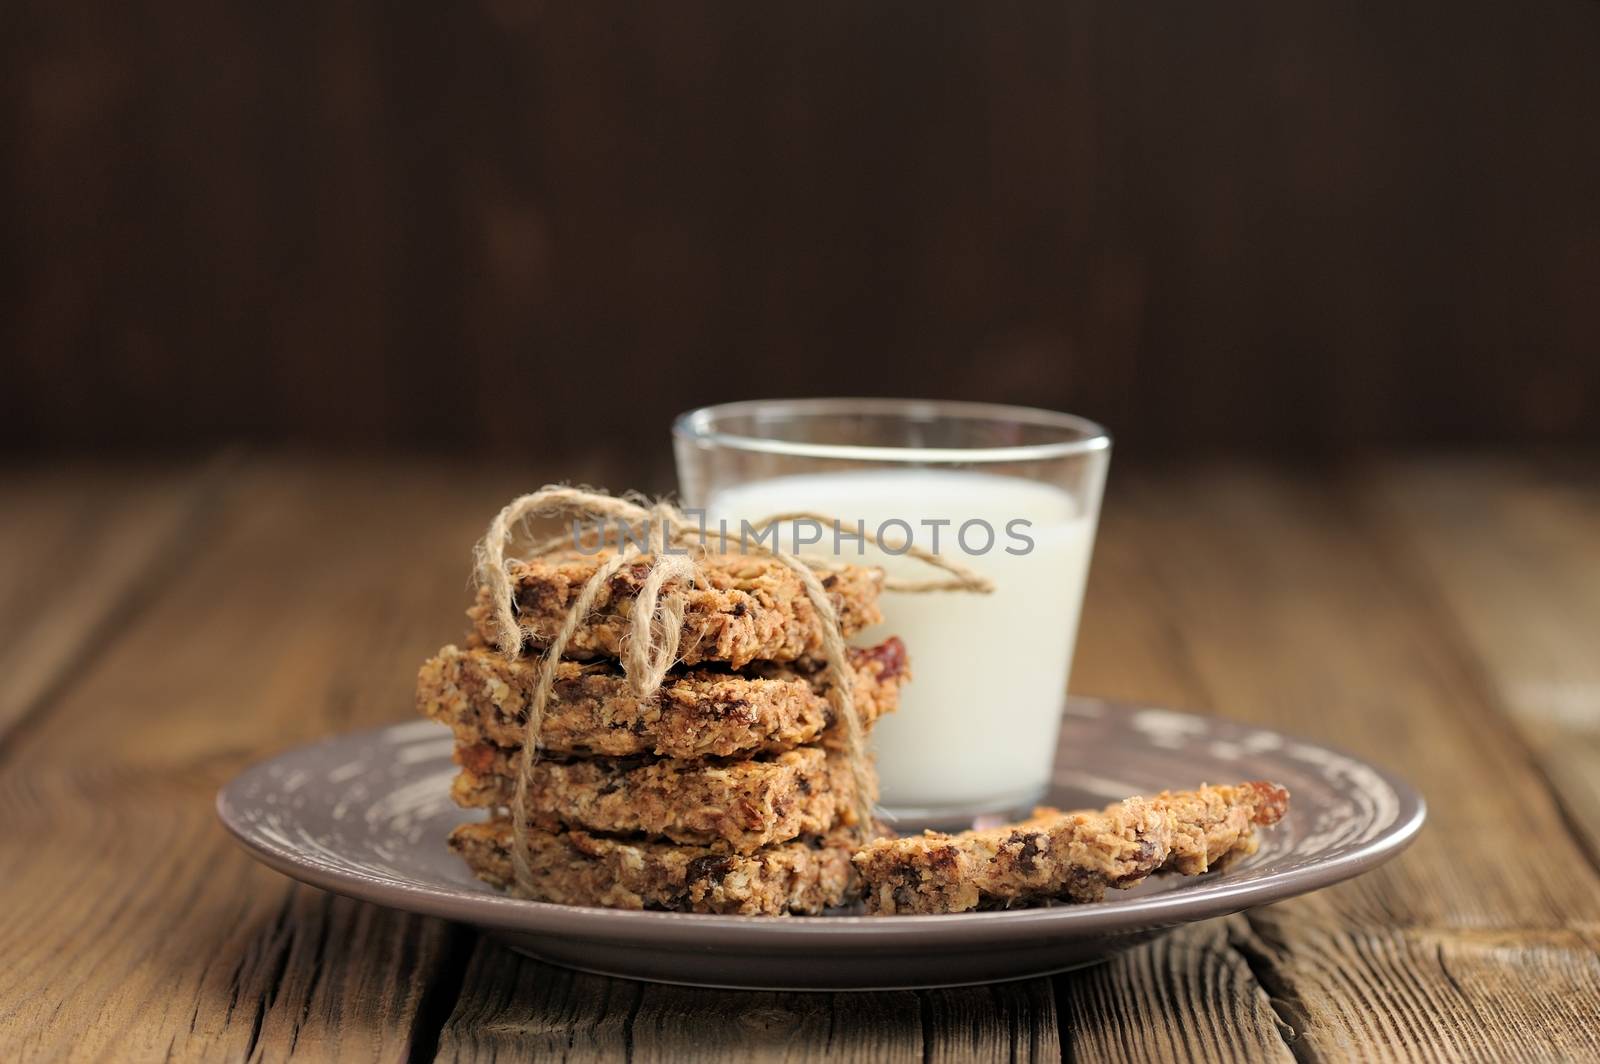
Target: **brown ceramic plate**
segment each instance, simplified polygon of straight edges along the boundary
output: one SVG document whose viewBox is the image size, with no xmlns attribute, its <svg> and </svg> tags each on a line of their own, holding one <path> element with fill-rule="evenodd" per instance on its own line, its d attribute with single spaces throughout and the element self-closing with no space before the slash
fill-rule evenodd
<svg viewBox="0 0 1600 1064">
<path fill-rule="evenodd" d="M 1359 874 L 1397 854 L 1418 832 L 1426 815 L 1421 797 L 1400 780 L 1347 754 L 1265 729 L 1167 710 L 1075 698 L 1069 703 L 1051 803 L 1072 807 L 1101 805 L 1131 795 L 1214 782 L 1270 778 L 1292 792 L 1291 813 L 1281 825 L 1263 833 L 1260 852 L 1218 874 L 1197 878 L 1159 877 L 1100 904 L 937 916 L 765 918 L 626 911 L 553 905 L 510 898 L 475 880 L 444 846 L 450 827 L 474 816 L 449 802 L 451 738 L 442 726 L 422 721 L 332 739 L 251 767 L 218 794 L 218 815 L 245 847 L 269 866 L 314 886 L 393 907 L 477 925 L 518 951 L 561 965 L 623 977 L 707 986 L 806 989 L 902 988 L 967 984 L 1026 977 L 1090 964 L 1180 924 L 1216 917 L 1317 889 Z"/>
</svg>

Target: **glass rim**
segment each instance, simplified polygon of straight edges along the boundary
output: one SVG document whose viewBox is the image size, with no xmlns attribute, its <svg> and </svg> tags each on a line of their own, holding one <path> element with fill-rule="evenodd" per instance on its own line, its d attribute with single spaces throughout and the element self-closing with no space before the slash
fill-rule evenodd
<svg viewBox="0 0 1600 1064">
<path fill-rule="evenodd" d="M 1077 456 L 1108 450 L 1112 442 L 1109 432 L 1099 424 L 1081 416 L 1026 406 L 954 400 L 932 400 L 889 398 L 814 398 L 806 399 L 748 400 L 710 405 L 684 412 L 674 419 L 672 430 L 674 438 L 704 446 L 715 446 L 733 450 L 805 458 L 937 463 L 989 463 L 1034 461 Z M 715 427 L 717 419 L 760 411 L 785 412 L 801 416 L 837 413 L 878 414 L 925 420 L 939 416 L 1014 422 L 1071 433 L 1071 438 L 1045 443 L 992 447 L 958 447 L 870 446 L 789 441 L 722 431 Z"/>
</svg>

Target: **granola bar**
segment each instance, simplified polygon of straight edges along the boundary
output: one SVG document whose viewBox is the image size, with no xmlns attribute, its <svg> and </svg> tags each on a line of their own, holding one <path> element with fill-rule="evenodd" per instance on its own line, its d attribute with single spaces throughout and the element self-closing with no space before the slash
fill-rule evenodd
<svg viewBox="0 0 1600 1064">
<path fill-rule="evenodd" d="M 670 673 L 655 699 L 639 699 L 616 663 L 561 662 L 541 726 L 541 749 L 550 756 L 586 755 L 625 757 L 650 754 L 676 758 L 745 755 L 782 751 L 819 740 L 836 749 L 844 741 L 828 701 L 826 674 L 818 668 L 768 663 L 753 664 L 744 676 L 702 667 Z M 445 647 L 419 670 L 416 696 L 419 712 L 450 726 L 461 743 L 491 742 L 508 748 L 523 743 L 529 700 L 538 673 L 535 661 L 510 661 L 490 649 Z M 855 705 L 864 725 L 895 709 L 908 670 L 903 644 L 893 637 L 873 648 L 852 648 Z"/>
<path fill-rule="evenodd" d="M 724 662 L 737 669 L 753 660 L 792 661 L 820 659 L 822 649 L 822 625 L 798 575 L 782 563 L 761 555 L 710 554 L 699 559 L 706 586 L 683 588 L 680 581 L 668 581 L 663 591 L 681 590 L 687 597 L 679 652 L 683 663 Z M 527 646 L 544 647 L 559 629 L 584 585 L 612 552 L 605 550 L 591 557 L 571 552 L 546 558 L 508 563 L 515 603 Z M 630 627 L 632 604 L 650 570 L 651 555 L 646 555 L 621 569 L 601 591 L 589 616 L 583 619 L 567 647 L 566 656 L 577 659 L 618 657 Z M 882 569 L 850 566 L 820 574 L 845 637 L 882 620 L 877 602 L 883 581 Z M 468 612 L 481 638 L 495 642 L 488 589 L 479 589 L 477 603 Z"/>
<path fill-rule="evenodd" d="M 994 829 L 875 841 L 853 856 L 865 885 L 868 912 L 883 914 L 947 913 L 1057 901 L 1090 902 L 1101 900 L 1107 887 L 1126 888 L 1163 869 L 1194 876 L 1235 855 L 1255 852 L 1254 827 L 1274 824 L 1287 812 L 1288 792 L 1275 784 L 1258 782 L 1129 799 L 1100 811 L 1063 812 L 1042 807 L 1027 821 Z"/>
<path fill-rule="evenodd" d="M 854 889 L 855 875 L 849 858 L 854 842 L 847 831 L 770 847 L 745 855 L 720 853 L 707 848 L 609 838 L 541 822 L 529 828 L 532 899 L 561 904 L 745 915 L 816 914 L 843 903 Z M 480 879 L 504 890 L 513 884 L 511 823 L 503 817 L 485 822 L 462 824 L 451 833 L 449 844 Z"/>
<path fill-rule="evenodd" d="M 637 833 L 744 854 L 803 835 L 822 835 L 836 826 L 856 824 L 853 781 L 844 755 L 829 756 L 820 747 L 805 747 L 762 759 L 725 762 L 666 760 L 629 761 L 593 760 L 562 762 L 543 760 L 534 763 L 526 796 L 527 812 L 588 830 L 618 834 Z M 453 798 L 462 806 L 494 808 L 512 805 L 520 754 L 487 744 L 459 745 L 455 757 L 464 768 L 453 783 Z"/>
</svg>

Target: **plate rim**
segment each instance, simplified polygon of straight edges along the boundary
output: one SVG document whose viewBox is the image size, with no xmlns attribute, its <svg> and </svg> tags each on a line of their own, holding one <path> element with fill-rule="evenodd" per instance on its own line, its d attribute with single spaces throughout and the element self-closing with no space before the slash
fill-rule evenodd
<svg viewBox="0 0 1600 1064">
<path fill-rule="evenodd" d="M 1109 936 L 1222 916 L 1341 883 L 1388 861 L 1410 845 L 1427 819 L 1427 802 L 1417 790 L 1389 770 L 1328 744 L 1228 718 L 1119 700 L 1074 696 L 1070 703 L 1094 703 L 1119 713 L 1156 709 L 1216 725 L 1246 727 L 1345 758 L 1372 771 L 1393 794 L 1398 810 L 1394 822 L 1345 852 L 1298 867 L 1235 882 L 1198 881 L 1155 894 L 1084 905 L 927 915 L 786 917 L 682 913 L 566 905 L 522 899 L 498 893 L 369 876 L 322 864 L 253 831 L 237 811 L 235 796 L 260 773 L 319 746 L 361 741 L 380 742 L 383 734 L 423 722 L 398 722 L 327 737 L 251 763 L 218 790 L 214 805 L 222 825 L 254 858 L 286 876 L 328 891 L 406 911 L 458 921 L 498 931 L 556 935 L 600 941 L 635 941 L 643 931 L 657 945 L 691 944 L 703 950 L 713 946 L 706 936 L 736 934 L 739 947 L 795 943 L 795 935 L 839 951 L 880 948 L 889 939 L 936 936 L 942 946 L 988 947 L 1046 932 L 1067 937 L 1078 927 L 1084 935 Z"/>
</svg>

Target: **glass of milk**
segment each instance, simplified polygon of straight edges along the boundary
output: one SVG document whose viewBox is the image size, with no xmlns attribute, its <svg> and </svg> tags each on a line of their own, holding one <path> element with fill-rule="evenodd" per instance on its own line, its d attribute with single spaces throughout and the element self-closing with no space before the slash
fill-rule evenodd
<svg viewBox="0 0 1600 1064">
<path fill-rule="evenodd" d="M 943 573 L 892 551 L 907 540 L 990 578 L 994 592 L 885 593 L 884 623 L 853 640 L 865 646 L 897 634 L 907 647 L 912 680 L 903 691 L 900 711 L 877 722 L 872 739 L 882 782 L 882 807 L 901 827 L 965 825 L 980 817 L 1023 813 L 1043 796 L 1049 784 L 1110 447 L 1108 433 L 1091 421 L 1061 413 L 991 404 L 879 399 L 820 399 L 742 402 L 698 409 L 678 417 L 673 430 L 682 505 L 706 511 L 710 527 L 784 513 L 808 511 L 839 519 L 839 530 L 783 525 L 782 546 L 847 562 L 882 566 L 892 579 L 938 579 Z M 885 540 L 885 550 L 853 538 L 858 522 Z"/>
</svg>

